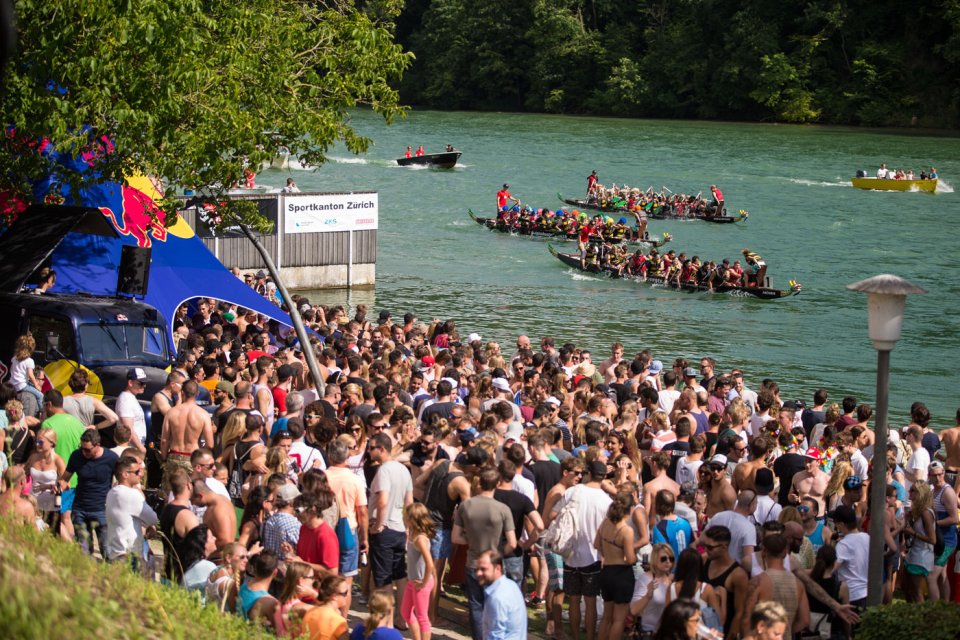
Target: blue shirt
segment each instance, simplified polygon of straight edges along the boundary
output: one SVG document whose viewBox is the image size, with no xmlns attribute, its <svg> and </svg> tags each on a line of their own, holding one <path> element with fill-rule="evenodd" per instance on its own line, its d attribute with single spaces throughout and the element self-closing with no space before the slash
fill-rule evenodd
<svg viewBox="0 0 960 640">
<path fill-rule="evenodd" d="M 691 544 L 693 540 L 692 529 L 688 521 L 678 516 L 675 520 L 660 520 L 652 531 L 652 541 L 654 544 L 663 543 L 670 545 L 674 553 L 676 559 L 684 549 Z M 664 528 L 667 532 L 664 536 Z"/>
<path fill-rule="evenodd" d="M 527 624 L 528 620 L 526 607 L 522 593 L 516 583 L 502 575 L 499 579 L 484 588 L 485 597 L 483 609 L 482 626 L 484 640 L 527 640 Z"/>
</svg>

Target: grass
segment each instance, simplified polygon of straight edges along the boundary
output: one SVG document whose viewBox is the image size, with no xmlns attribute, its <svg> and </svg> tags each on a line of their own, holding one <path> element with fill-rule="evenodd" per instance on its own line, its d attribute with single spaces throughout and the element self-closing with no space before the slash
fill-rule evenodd
<svg viewBox="0 0 960 640">
<path fill-rule="evenodd" d="M 202 607 L 196 596 L 180 588 L 169 587 L 145 580 L 123 566 L 99 563 L 83 554 L 77 546 L 3 518 L 0 522 L 0 625 L 4 637 L 25 640 L 112 638 L 137 639 L 160 639 L 216 638 L 220 640 L 265 640 L 273 637 L 233 616 L 220 613 L 218 609 Z"/>
</svg>

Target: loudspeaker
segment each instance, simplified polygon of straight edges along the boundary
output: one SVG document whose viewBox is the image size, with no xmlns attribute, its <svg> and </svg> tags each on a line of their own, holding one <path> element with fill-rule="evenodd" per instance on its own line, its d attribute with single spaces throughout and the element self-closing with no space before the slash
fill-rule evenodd
<svg viewBox="0 0 960 640">
<path fill-rule="evenodd" d="M 123 245 L 117 283 L 117 295 L 145 296 L 147 292 L 151 258 L 151 249 L 129 245 Z"/>
</svg>

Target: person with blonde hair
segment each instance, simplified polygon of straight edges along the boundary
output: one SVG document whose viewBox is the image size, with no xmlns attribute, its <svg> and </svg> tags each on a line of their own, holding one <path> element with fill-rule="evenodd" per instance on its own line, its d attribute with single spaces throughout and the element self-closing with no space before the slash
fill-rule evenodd
<svg viewBox="0 0 960 640">
<path fill-rule="evenodd" d="M 38 406 L 42 406 L 43 396 L 39 383 L 34 373 L 36 365 L 31 355 L 36 351 L 36 342 L 32 334 L 28 333 L 19 337 L 16 341 L 9 371 L 9 381 L 18 393 L 25 391 L 36 397 Z"/>
<path fill-rule="evenodd" d="M 905 557 L 907 581 L 907 599 L 912 602 L 923 602 L 922 582 L 926 581 L 930 600 L 935 601 L 939 599 L 939 588 L 936 579 L 931 577 L 935 559 L 934 546 L 936 539 L 936 520 L 933 508 L 933 494 L 930 486 L 926 481 L 918 480 L 909 488 L 910 506 L 903 532 L 908 538 L 913 540 Z"/>
<path fill-rule="evenodd" d="M 834 462 L 830 478 L 824 493 L 823 499 L 828 513 L 838 506 L 845 492 L 844 483 L 847 479 L 853 475 L 853 466 L 849 461 L 838 457 Z"/>
<path fill-rule="evenodd" d="M 36 438 L 34 451 L 25 464 L 25 469 L 32 480 L 31 494 L 37 499 L 38 509 L 45 522 L 53 529 L 56 525 L 60 515 L 60 509 L 56 504 L 56 498 L 59 491 L 59 485 L 58 480 L 65 470 L 66 462 L 54 452 L 57 441 L 57 435 L 55 431 L 47 426 L 38 431 Z"/>
<path fill-rule="evenodd" d="M 370 596 L 367 606 L 368 614 L 362 623 L 356 626 L 350 636 L 350 640 L 402 640 L 402 634 L 391 626 L 394 612 L 393 598 L 387 593 L 383 591 L 375 591 Z"/>
<path fill-rule="evenodd" d="M 435 567 L 430 548 L 435 532 L 435 524 L 425 504 L 414 502 L 405 508 L 403 518 L 407 531 L 406 561 L 407 571 L 407 580 L 401 603 L 401 615 L 408 625 L 413 640 L 431 640 L 431 624 L 428 613 L 433 591 L 436 585 Z"/>
<path fill-rule="evenodd" d="M 672 580 L 675 558 L 673 550 L 669 544 L 659 543 L 653 545 L 649 562 L 650 569 L 639 577 L 636 582 L 630 605 L 630 614 L 636 617 L 640 616 L 640 625 L 644 634 L 652 634 L 658 627 L 666 605 L 667 597 Z"/>
<path fill-rule="evenodd" d="M 743 640 L 782 640 L 787 633 L 787 626 L 788 616 L 783 606 L 777 602 L 771 601 L 765 601 L 757 603 L 750 615 L 750 630 L 743 636 Z"/>
</svg>

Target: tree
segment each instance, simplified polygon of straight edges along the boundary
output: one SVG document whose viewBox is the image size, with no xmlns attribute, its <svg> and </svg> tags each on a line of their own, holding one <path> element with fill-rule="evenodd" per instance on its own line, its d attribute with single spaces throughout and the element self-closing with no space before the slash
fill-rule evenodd
<svg viewBox="0 0 960 640">
<path fill-rule="evenodd" d="M 50 173 L 66 195 L 94 180 L 117 181 L 134 172 L 162 177 L 168 184 L 207 190 L 213 197 L 242 178 L 247 167 L 255 168 L 284 149 L 311 165 L 321 165 L 330 146 L 341 140 L 352 153 L 364 152 L 371 143 L 350 126 L 348 108 L 368 105 L 389 121 L 404 113 L 395 90 L 388 84 L 407 68 L 413 58 L 392 40 L 393 20 L 402 8 L 402 0 L 379 0 L 358 9 L 351 0 L 249 0 L 240 3 L 223 0 L 139 0 L 130 3 L 107 0 L 19 0 L 17 4 L 19 49 L 0 83 L 0 122 L 11 128 L 0 139 L 0 188 L 30 199 L 30 182 Z M 65 155 L 95 154 L 95 172 L 78 163 L 51 163 L 36 145 L 45 139 Z"/>
</svg>

